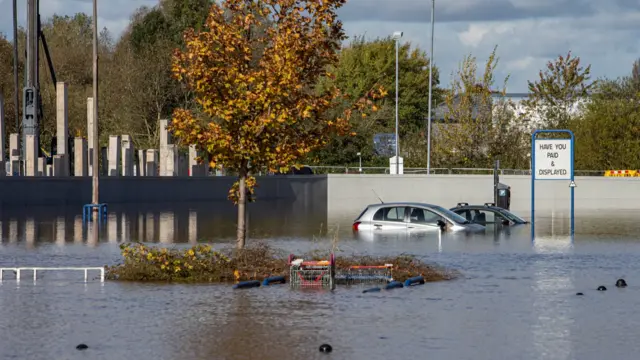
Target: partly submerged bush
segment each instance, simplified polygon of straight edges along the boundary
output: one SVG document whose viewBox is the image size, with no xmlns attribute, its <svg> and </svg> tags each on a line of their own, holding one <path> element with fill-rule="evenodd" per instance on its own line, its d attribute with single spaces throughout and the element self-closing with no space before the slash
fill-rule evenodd
<svg viewBox="0 0 640 360">
<path fill-rule="evenodd" d="M 160 247 L 151 247 L 137 243 L 120 245 L 123 262 L 119 265 L 107 267 L 106 271 L 107 279 L 131 281 L 215 282 L 229 282 L 249 280 L 261 280 L 267 277 L 281 275 L 289 278 L 288 254 L 274 249 L 265 244 L 259 243 L 240 250 L 234 249 L 215 251 L 208 245 L 199 245 L 185 249 L 171 249 Z M 439 281 L 454 279 L 458 273 L 427 264 L 414 257 L 405 255 L 392 257 L 353 256 L 336 256 L 336 270 L 340 271 L 354 265 L 374 265 L 393 264 L 392 275 L 395 280 L 402 281 L 410 277 L 421 275 L 428 281 Z M 300 255 L 307 259 L 326 259 L 327 255 L 316 252 Z"/>
</svg>

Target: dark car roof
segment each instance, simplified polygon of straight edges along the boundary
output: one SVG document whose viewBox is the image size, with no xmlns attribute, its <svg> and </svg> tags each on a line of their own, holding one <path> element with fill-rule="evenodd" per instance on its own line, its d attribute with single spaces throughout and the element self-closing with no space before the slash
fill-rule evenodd
<svg viewBox="0 0 640 360">
<path fill-rule="evenodd" d="M 496 211 L 504 210 L 509 211 L 505 209 L 497 206 L 496 206 L 492 203 L 486 203 L 482 205 L 474 204 L 463 203 L 459 203 L 454 207 L 449 210 L 462 209 L 490 209 Z"/>
</svg>

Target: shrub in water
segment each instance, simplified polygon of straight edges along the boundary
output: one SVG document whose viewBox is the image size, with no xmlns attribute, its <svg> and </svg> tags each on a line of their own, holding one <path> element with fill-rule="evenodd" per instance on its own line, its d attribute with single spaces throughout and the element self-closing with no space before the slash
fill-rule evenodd
<svg viewBox="0 0 640 360">
<path fill-rule="evenodd" d="M 171 249 L 160 247 L 149 247 L 139 243 L 128 243 L 120 246 L 123 262 L 117 266 L 106 267 L 106 278 L 113 280 L 138 281 L 210 282 L 230 282 L 252 280 L 261 280 L 270 276 L 285 276 L 288 282 L 289 270 L 287 261 L 288 253 L 276 250 L 265 244 L 259 243 L 243 249 L 229 249 L 215 252 L 209 245 L 199 245 L 184 249 Z M 421 275 L 429 282 L 454 279 L 458 273 L 424 263 L 415 257 L 405 255 L 390 257 L 352 256 L 336 256 L 336 270 L 340 271 L 354 265 L 370 265 L 393 264 L 392 275 L 395 280 L 401 282 L 411 277 Z M 304 259 L 326 259 L 328 255 L 315 252 L 301 255 Z"/>
</svg>

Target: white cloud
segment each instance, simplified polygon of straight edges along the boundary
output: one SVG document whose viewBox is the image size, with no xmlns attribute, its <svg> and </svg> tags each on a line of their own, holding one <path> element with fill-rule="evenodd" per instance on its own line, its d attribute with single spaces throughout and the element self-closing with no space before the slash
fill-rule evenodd
<svg viewBox="0 0 640 360">
<path fill-rule="evenodd" d="M 458 36 L 462 44 L 475 48 L 477 48 L 485 37 L 491 30 L 491 29 L 485 26 L 478 24 L 470 24 L 468 30 L 461 32 Z"/>
</svg>

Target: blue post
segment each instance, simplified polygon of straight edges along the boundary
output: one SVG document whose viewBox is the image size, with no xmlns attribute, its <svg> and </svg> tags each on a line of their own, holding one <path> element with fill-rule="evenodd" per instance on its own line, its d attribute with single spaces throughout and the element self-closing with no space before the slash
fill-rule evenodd
<svg viewBox="0 0 640 360">
<path fill-rule="evenodd" d="M 574 224 L 574 189 L 575 191 L 574 182 L 574 151 L 575 151 L 574 147 L 575 141 L 574 135 L 570 130 L 571 140 L 571 179 L 570 190 L 571 196 L 570 194 L 571 200 L 571 215 L 570 213 L 571 219 L 571 242 L 573 245 L 574 229 L 575 231 Z"/>
<path fill-rule="evenodd" d="M 538 131 L 537 130 L 532 134 L 531 151 L 531 242 L 535 241 L 535 143 L 536 135 Z"/>
<path fill-rule="evenodd" d="M 99 223 L 107 219 L 107 206 L 106 202 L 101 204 L 85 204 L 83 207 L 83 222 L 92 221 L 92 217 L 91 213 L 94 208 L 97 208 L 98 212 L 98 217 Z"/>
</svg>

